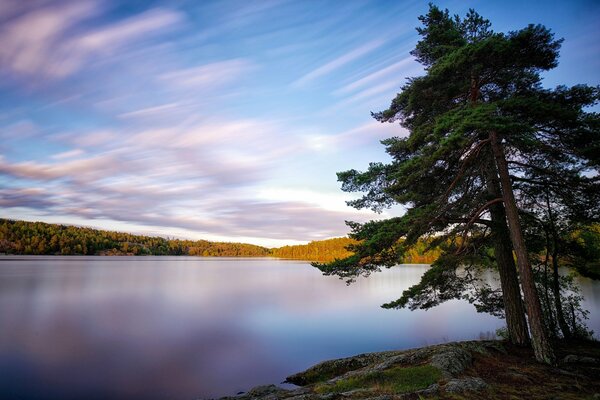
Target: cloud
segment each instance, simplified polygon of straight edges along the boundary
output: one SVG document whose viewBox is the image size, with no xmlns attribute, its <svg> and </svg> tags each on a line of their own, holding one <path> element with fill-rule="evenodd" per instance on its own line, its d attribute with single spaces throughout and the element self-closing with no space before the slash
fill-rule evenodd
<svg viewBox="0 0 600 400">
<path fill-rule="evenodd" d="M 135 118 L 142 117 L 155 116 L 160 115 L 164 113 L 169 113 L 175 110 L 181 106 L 177 103 L 169 103 L 165 104 L 149 107 L 144 108 L 133 111 L 128 112 L 119 114 L 119 118 Z"/>
<path fill-rule="evenodd" d="M 310 135 L 305 135 L 304 140 L 305 146 L 315 151 L 323 152 L 346 151 L 349 149 L 358 148 L 388 138 L 396 136 L 400 137 L 408 135 L 407 130 L 396 124 L 382 123 L 373 121 L 348 130 L 334 134 L 326 135 L 322 134 Z"/>
<path fill-rule="evenodd" d="M 320 77 L 330 73 L 359 58 L 369 53 L 382 46 L 386 42 L 382 40 L 374 40 L 334 59 L 306 74 L 297 80 L 291 85 L 294 87 L 301 87 L 314 80 Z"/>
<path fill-rule="evenodd" d="M 154 9 L 111 25 L 107 25 L 91 30 L 83 26 L 83 22 L 98 16 L 100 12 L 99 4 L 91 1 L 79 1 L 60 4 L 55 4 L 33 9 L 4 24 L 0 30 L 4 42 L 0 48 L 0 68 L 21 77 L 34 77 L 38 79 L 61 79 L 78 72 L 88 62 L 94 58 L 115 53 L 123 47 L 133 42 L 161 32 L 179 23 L 182 18 L 178 13 L 165 9 Z"/>
<path fill-rule="evenodd" d="M 5 24 L 0 29 L 0 34 L 3 38 L 3 43 L 0 47 L 0 62 L 2 67 L 18 74 L 29 75 L 44 75 L 57 77 L 66 75 L 73 70 L 73 64 L 77 63 L 62 42 L 64 34 L 75 25 L 89 17 L 96 11 L 96 7 L 92 2 L 82 1 L 35 9 Z"/>
<path fill-rule="evenodd" d="M 45 187 L 46 191 L 28 193 L 26 198 L 15 191 L 0 207 L 28 207 L 49 214 L 71 216 L 92 220 L 110 220 L 170 229 L 181 229 L 201 233 L 204 237 L 255 238 L 258 244 L 278 239 L 302 241 L 344 235 L 347 231 L 344 220 L 367 220 L 367 216 L 339 204 L 335 208 L 323 206 L 324 198 L 305 192 L 296 199 L 267 195 L 259 187 L 271 176 L 276 166 L 287 158 L 313 151 L 297 136 L 279 124 L 260 120 L 238 120 L 234 121 L 206 121 L 190 125 L 184 124 L 167 128 L 124 131 L 118 135 L 109 131 L 94 132 L 60 136 L 61 144 L 73 146 L 49 158 L 54 162 L 26 161 L 13 162 L 0 156 L 0 175 L 18 179 L 20 183 Z M 347 142 L 355 135 L 363 135 L 366 127 L 334 136 L 331 140 Z"/>
<path fill-rule="evenodd" d="M 81 180 L 93 180 L 101 178 L 109 174 L 118 172 L 119 165 L 115 163 L 115 158 L 110 155 L 105 154 L 83 159 L 74 160 L 62 163 L 52 164 L 47 164 L 29 161 L 18 163 L 10 163 L 6 161 L 0 155 L 0 174 L 8 175 L 18 178 L 23 178 L 32 180 L 47 181 L 60 179 Z"/>
<path fill-rule="evenodd" d="M 155 8 L 136 14 L 93 0 L 43 2 L 34 6 L 0 5 L 0 15 L 8 15 L 0 27 L 5 40 L 0 50 L 0 73 L 8 90 L 7 108 L 12 114 L 2 120 L 0 151 L 0 181 L 4 189 L 0 210 L 11 208 L 13 215 L 20 213 L 19 206 L 33 210 L 30 215 L 41 215 L 59 222 L 81 221 L 106 227 L 151 227 L 161 233 L 184 232 L 209 238 L 260 238 L 260 243 L 288 240 L 302 241 L 346 234 L 345 219 L 364 220 L 368 215 L 344 206 L 342 196 L 320 195 L 317 188 L 334 187 L 333 165 L 336 161 L 327 152 L 364 149 L 379 138 L 391 136 L 383 125 L 371 124 L 333 134 L 324 126 L 356 126 L 362 120 L 347 112 L 344 121 L 331 119 L 329 125 L 322 125 L 323 100 L 329 101 L 331 93 L 316 94 L 310 101 L 289 96 L 289 83 L 298 77 L 296 86 L 331 78 L 331 87 L 338 87 L 353 105 L 386 91 L 376 83 L 400 70 L 396 64 L 371 72 L 398 59 L 385 57 L 378 50 L 394 36 L 339 50 L 327 35 L 344 30 L 352 10 L 336 13 L 333 20 L 318 7 L 300 7 L 294 3 L 176 5 L 179 9 Z M 324 46 L 337 50 L 303 71 L 295 56 Z M 302 51 L 273 56 L 268 50 L 288 44 L 300 44 Z M 375 36 L 354 31 L 344 41 Z M 21 192 L 24 187 L 39 188 L 43 191 Z M 342 70 L 349 79 L 339 79 Z M 357 155 L 349 151 L 347 159 Z M 277 187 L 288 188 L 284 194 Z"/>
<path fill-rule="evenodd" d="M 338 110 L 344 108 L 353 103 L 368 99 L 381 94 L 385 93 L 389 93 L 393 91 L 394 88 L 397 93 L 399 91 L 400 87 L 399 83 L 395 80 L 390 80 L 390 81 L 382 83 L 361 91 L 349 97 L 344 100 L 337 103 L 327 109 L 327 113 L 333 110 Z M 393 98 L 393 94 L 391 94 L 386 96 L 387 100 Z"/>
<path fill-rule="evenodd" d="M 250 61 L 243 59 L 231 59 L 207 64 L 191 68 L 183 69 L 163 74 L 161 78 L 178 86 L 189 88 L 189 87 L 206 89 L 215 88 L 231 83 L 248 73 L 255 67 Z"/>
<path fill-rule="evenodd" d="M 7 141 L 21 139 L 29 139 L 41 135 L 41 131 L 38 126 L 29 120 L 22 120 L 11 124 L 7 126 L 3 126 L 0 130 L 0 137 L 3 141 Z"/>
<path fill-rule="evenodd" d="M 49 209 L 56 205 L 53 201 L 49 200 L 49 194 L 44 189 L 36 188 L 0 188 L 0 208 L 26 207 L 34 209 Z"/>
<path fill-rule="evenodd" d="M 366 85 L 378 80 L 393 73 L 408 69 L 405 67 L 409 66 L 415 62 L 413 57 L 407 57 L 402 60 L 392 64 L 388 66 L 377 71 L 371 73 L 353 82 L 346 85 L 335 91 L 335 94 L 346 94 Z M 391 78 L 396 82 L 398 81 L 397 77 Z"/>
<path fill-rule="evenodd" d="M 113 51 L 119 47 L 127 44 L 132 41 L 147 37 L 179 23 L 182 19 L 179 13 L 166 9 L 162 9 L 156 8 L 117 23 L 96 30 L 75 39 L 73 43 L 79 51 L 86 52 L 96 52 L 94 51 L 106 52 Z"/>
<path fill-rule="evenodd" d="M 79 149 L 75 149 L 63 152 L 52 155 L 51 158 L 57 160 L 61 160 L 73 158 L 74 158 L 82 155 L 86 153 L 83 150 Z"/>
</svg>

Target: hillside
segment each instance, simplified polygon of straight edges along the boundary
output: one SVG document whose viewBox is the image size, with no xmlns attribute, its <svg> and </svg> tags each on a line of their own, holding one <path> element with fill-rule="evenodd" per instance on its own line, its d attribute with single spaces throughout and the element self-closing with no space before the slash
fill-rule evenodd
<svg viewBox="0 0 600 400">
<path fill-rule="evenodd" d="M 319 241 L 313 241 L 305 245 L 284 246 L 279 248 L 270 249 L 256 245 L 240 243 L 183 240 L 130 234 L 128 233 L 100 230 L 89 228 L 39 222 L 16 221 L 0 218 L 0 254 L 41 255 L 178 255 L 201 256 L 246 257 L 274 257 L 324 262 L 346 257 L 352 254 L 346 247 L 357 242 L 351 238 L 336 238 Z M 426 242 L 420 242 L 406 254 L 405 263 L 431 263 L 438 257 L 437 250 L 426 252 Z"/>
<path fill-rule="evenodd" d="M 313 241 L 305 245 L 284 246 L 276 249 L 271 249 L 271 255 L 276 257 L 326 262 L 350 256 L 353 253 L 346 249 L 349 245 L 358 243 L 357 241 L 349 238 L 335 238 L 319 241 Z M 428 246 L 426 242 L 421 240 L 412 248 L 407 251 L 404 260 L 405 263 L 420 263 L 429 264 L 436 260 L 439 256 L 439 251 L 435 249 L 427 251 Z"/>
<path fill-rule="evenodd" d="M 99 230 L 89 228 L 37 222 L 16 221 L 5 219 L 0 219 L 0 253 L 14 254 L 45 255 L 172 255 L 252 257 L 269 255 L 269 249 L 251 244 L 184 240 L 137 235 L 127 233 Z"/>
</svg>

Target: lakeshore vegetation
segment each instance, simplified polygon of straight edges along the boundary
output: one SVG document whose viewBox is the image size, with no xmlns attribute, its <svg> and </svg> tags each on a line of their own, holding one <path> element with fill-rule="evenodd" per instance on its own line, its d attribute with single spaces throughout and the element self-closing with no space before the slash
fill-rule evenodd
<svg viewBox="0 0 600 400">
<path fill-rule="evenodd" d="M 329 261 L 350 256 L 352 252 L 346 247 L 357 244 L 356 240 L 348 238 L 335 238 L 311 242 L 304 245 L 295 245 L 269 249 L 265 247 L 243 243 L 182 240 L 94 229 L 90 228 L 39 222 L 18 221 L 0 218 L 0 254 L 39 255 L 172 255 L 232 257 L 274 257 L 315 261 Z M 439 255 L 439 249 L 430 249 L 428 243 L 421 241 L 411 248 L 404 258 L 404 263 L 432 263 Z"/>
</svg>

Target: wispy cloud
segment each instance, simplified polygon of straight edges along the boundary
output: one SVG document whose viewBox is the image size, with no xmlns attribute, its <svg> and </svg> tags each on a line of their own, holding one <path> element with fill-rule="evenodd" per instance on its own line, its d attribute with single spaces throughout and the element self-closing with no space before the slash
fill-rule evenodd
<svg viewBox="0 0 600 400">
<path fill-rule="evenodd" d="M 82 181 L 87 181 L 99 179 L 109 174 L 118 172 L 118 166 L 114 157 L 106 155 L 99 155 L 84 159 L 73 160 L 65 162 L 52 164 L 48 164 L 32 161 L 16 163 L 11 163 L 0 157 L 0 174 L 9 175 L 14 177 L 34 180 L 45 181 L 61 179 L 68 179 Z"/>
<path fill-rule="evenodd" d="M 375 40 L 368 43 L 342 55 L 332 60 L 308 73 L 297 80 L 291 85 L 294 87 L 301 87 L 316 79 L 332 72 L 357 59 L 373 51 L 382 46 L 386 42 L 383 40 Z"/>
<path fill-rule="evenodd" d="M 77 157 L 82 155 L 86 153 L 83 150 L 79 149 L 74 149 L 72 150 L 71 150 L 52 155 L 51 158 L 57 160 L 63 160 Z"/>
<path fill-rule="evenodd" d="M 182 18 L 180 14 L 171 10 L 156 8 L 148 11 L 112 25 L 106 26 L 88 33 L 78 38 L 74 39 L 73 43 L 77 50 L 84 52 L 92 52 L 96 51 L 109 52 L 114 50 L 133 41 L 148 37 L 181 22 Z"/>
<path fill-rule="evenodd" d="M 92 1 L 79 1 L 55 5 L 51 5 L 29 11 L 5 24 L 0 29 L 3 39 L 3 44 L 0 48 L 0 68 L 17 75 L 34 76 L 38 78 L 53 79 L 63 78 L 80 70 L 86 62 L 101 54 L 110 54 L 134 41 L 149 37 L 181 22 L 181 15 L 168 9 L 155 9 L 121 21 L 91 30 L 83 28 L 83 22 L 99 15 L 100 9 L 99 5 Z"/>
<path fill-rule="evenodd" d="M 156 116 L 157 114 L 161 114 L 166 112 L 170 112 L 176 109 L 180 106 L 178 103 L 168 103 L 165 104 L 149 107 L 144 108 L 119 114 L 119 118 L 131 118 L 152 116 Z"/>
<path fill-rule="evenodd" d="M 382 83 L 359 92 L 334 105 L 332 108 L 338 109 L 346 106 L 352 103 L 367 99 L 384 93 L 388 94 L 387 98 L 393 98 L 394 94 L 394 88 L 396 92 L 399 91 L 400 87 L 399 83 L 395 80 L 390 80 L 390 81 Z"/>
<path fill-rule="evenodd" d="M 334 92 L 336 94 L 347 94 L 366 85 L 377 81 L 393 73 L 404 70 L 407 71 L 411 64 L 415 62 L 413 57 L 408 57 L 379 70 L 369 74 L 357 80 L 342 87 Z M 398 81 L 397 77 L 395 77 L 394 82 Z"/>
<path fill-rule="evenodd" d="M 345 168 L 365 168 L 369 161 L 389 159 L 379 140 L 407 133 L 396 124 L 378 124 L 368 113 L 387 107 L 407 77 L 417 75 L 423 70 L 408 56 L 418 37 L 413 27 L 418 24 L 416 16 L 427 8 L 422 2 L 375 2 L 221 1 L 133 2 L 124 7 L 100 0 L 0 0 L 0 214 L 12 217 L 39 217 L 48 221 L 84 224 L 126 230 L 144 228 L 170 236 L 174 232 L 220 239 L 255 238 L 257 243 L 272 243 L 276 240 L 305 240 L 345 234 L 344 220 L 362 220 L 369 216 L 345 206 L 334 173 Z M 598 28 L 590 2 L 564 2 L 551 5 L 535 15 L 511 16 L 512 29 L 548 14 L 551 8 L 559 15 L 586 15 L 575 24 L 563 23 L 566 61 L 546 78 L 596 84 L 597 46 L 586 52 L 577 38 L 593 38 Z M 489 6 L 504 14 L 506 7 Z"/>
<path fill-rule="evenodd" d="M 3 25 L 0 31 L 3 38 L 3 43 L 0 47 L 0 62 L 3 68 L 18 74 L 58 77 L 66 75 L 74 69 L 74 64 L 80 62 L 74 60 L 69 48 L 65 46 L 63 41 L 65 33 L 75 25 L 96 13 L 96 6 L 93 2 L 83 1 L 55 6 L 49 6 L 31 11 Z"/>
<path fill-rule="evenodd" d="M 326 153 L 347 151 L 350 149 L 360 148 L 366 145 L 379 142 L 380 140 L 395 136 L 404 136 L 408 134 L 405 129 L 395 124 L 384 124 L 374 121 L 372 121 L 351 129 L 334 134 L 327 135 L 323 134 L 308 135 L 304 136 L 305 144 L 308 148 L 318 152 L 326 152 Z"/>
<path fill-rule="evenodd" d="M 217 88 L 223 85 L 231 83 L 243 76 L 255 68 L 254 64 L 248 60 L 244 59 L 231 59 L 207 64 L 195 67 L 183 69 L 167 73 L 162 75 L 163 79 L 181 87 L 189 88 L 192 87 L 196 89 L 200 88 L 205 89 Z"/>
<path fill-rule="evenodd" d="M 88 139 L 85 134 L 61 136 L 61 141 L 78 147 L 54 155 L 52 164 L 35 161 L 15 162 L 0 157 L 0 175 L 16 178 L 34 185 L 51 185 L 55 190 L 23 193 L 14 188 L 5 193 L 5 200 L 0 207 L 29 207 L 35 210 L 93 220 L 104 219 L 199 232 L 209 237 L 255 238 L 257 243 L 261 240 L 306 240 L 327 238 L 345 233 L 344 219 L 366 220 L 368 216 L 352 211 L 339 201 L 336 207 L 323 206 L 327 196 L 299 200 L 286 197 L 266 197 L 259 185 L 270 176 L 274 166 L 291 155 L 313 151 L 293 134 L 281 135 L 285 127 L 274 122 L 255 120 L 205 122 L 192 126 L 183 126 L 133 132 L 119 138 L 108 132 L 91 132 Z M 352 132 L 341 134 L 339 140 L 349 142 Z"/>
</svg>

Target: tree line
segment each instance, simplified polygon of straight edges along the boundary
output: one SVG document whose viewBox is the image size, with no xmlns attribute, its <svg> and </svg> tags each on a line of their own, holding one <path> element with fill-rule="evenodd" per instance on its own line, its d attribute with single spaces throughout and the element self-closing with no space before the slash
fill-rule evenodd
<svg viewBox="0 0 600 400">
<path fill-rule="evenodd" d="M 250 244 L 196 240 L 169 239 L 81 227 L 39 222 L 16 221 L 8 219 L 0 219 L 0 254 L 47 255 L 176 255 L 242 257 L 274 257 L 326 262 L 347 257 L 352 254 L 347 247 L 356 244 L 356 240 L 348 238 L 336 238 L 319 241 L 313 241 L 304 245 L 285 246 L 271 249 Z M 408 251 L 403 260 L 404 263 L 432 263 L 439 255 L 439 250 L 430 248 L 426 242 L 419 242 Z"/>
<path fill-rule="evenodd" d="M 6 219 L 0 219 L 0 253 L 13 254 L 48 255 L 171 255 L 253 257 L 269 255 L 269 249 L 251 244 L 220 242 L 214 242 L 203 240 L 194 241 L 137 235 L 127 233 L 99 230 L 90 228 L 38 222 L 17 221 Z"/>
<path fill-rule="evenodd" d="M 429 308 L 454 298 L 468 298 L 479 310 L 504 315 L 509 339 L 516 345 L 532 345 L 537 360 L 555 365 L 553 341 L 559 338 L 585 337 L 589 334 L 581 324 L 586 312 L 581 310 L 573 281 L 565 280 L 557 270 L 561 264 L 570 264 L 592 276 L 599 260 L 592 260 L 600 215 L 600 117 L 593 109 L 600 101 L 600 87 L 581 85 L 549 89 L 542 86 L 541 73 L 557 66 L 561 42 L 543 25 L 530 25 L 520 30 L 505 33 L 492 31 L 490 22 L 471 9 L 463 18 L 431 4 L 428 13 L 420 17 L 419 40 L 411 54 L 424 68 L 424 75 L 407 79 L 388 109 L 371 115 L 381 123 L 398 123 L 409 132 L 408 136 L 394 137 L 381 141 L 393 161 L 386 163 L 371 163 L 366 171 L 349 170 L 337 174 L 343 191 L 364 193 L 362 197 L 348 203 L 358 209 L 369 208 L 376 211 L 401 203 L 407 210 L 404 216 L 359 224 L 350 222 L 353 254 L 343 259 L 314 265 L 325 273 L 349 280 L 398 263 L 412 246 L 424 239 L 442 248 L 440 255 L 418 284 L 403 292 L 400 298 L 383 306 L 387 308 Z M 498 271 L 501 290 L 495 291 L 478 277 L 488 267 Z"/>
<path fill-rule="evenodd" d="M 337 259 L 343 259 L 352 255 L 351 247 L 358 244 L 357 240 L 351 238 L 344 237 L 340 238 L 335 238 L 318 241 L 313 241 L 304 245 L 293 245 L 272 249 L 270 254 L 275 257 L 325 262 L 330 262 Z M 412 264 L 429 264 L 435 261 L 439 256 L 441 252 L 439 248 L 432 248 L 425 240 L 421 240 L 406 251 L 400 263 Z"/>
</svg>

